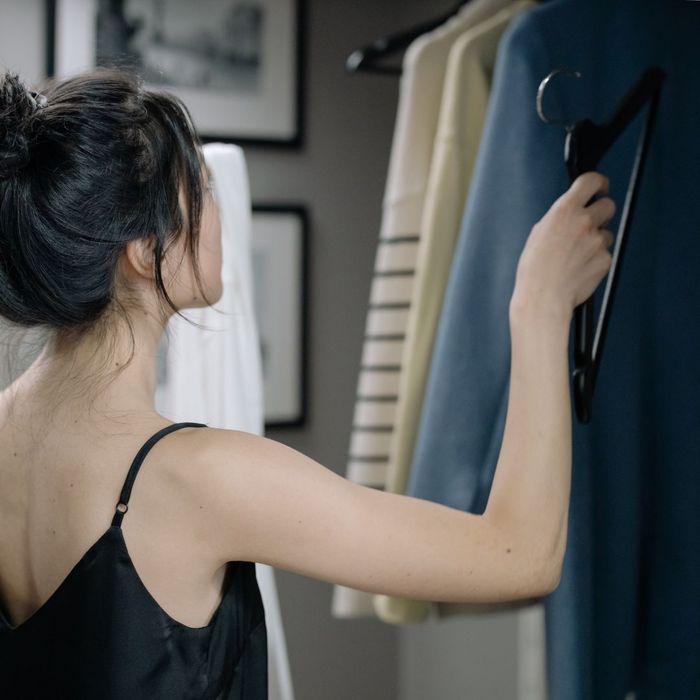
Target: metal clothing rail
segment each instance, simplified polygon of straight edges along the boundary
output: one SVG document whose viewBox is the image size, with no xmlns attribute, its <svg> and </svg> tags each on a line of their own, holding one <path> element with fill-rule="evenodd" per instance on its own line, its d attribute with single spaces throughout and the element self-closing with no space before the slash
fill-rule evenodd
<svg viewBox="0 0 700 700">
<path fill-rule="evenodd" d="M 346 69 L 353 73 L 357 72 L 378 73 L 394 75 L 401 75 L 402 69 L 398 66 L 390 66 L 383 63 L 384 59 L 405 49 L 418 37 L 444 24 L 464 6 L 470 0 L 461 0 L 448 12 L 431 20 L 425 21 L 413 27 L 378 38 L 368 45 L 353 51 L 346 61 Z"/>
</svg>

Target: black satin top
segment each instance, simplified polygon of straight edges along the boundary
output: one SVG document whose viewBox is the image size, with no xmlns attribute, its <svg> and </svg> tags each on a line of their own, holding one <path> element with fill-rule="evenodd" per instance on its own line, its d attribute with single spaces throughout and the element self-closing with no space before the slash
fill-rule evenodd
<svg viewBox="0 0 700 700">
<path fill-rule="evenodd" d="M 233 561 L 227 564 L 223 600 L 206 627 L 192 628 L 171 618 L 147 591 L 132 563 L 122 534 L 121 523 L 136 474 L 145 456 L 158 439 L 179 428 L 205 425 L 200 423 L 184 422 L 171 425 L 155 433 L 142 447 L 130 467 L 111 526 L 106 530 L 81 558 L 51 596 L 30 618 L 13 628 L 0 608 L 0 696 L 9 699 L 102 700 L 175 700 L 180 699 L 267 700 L 267 642 L 264 609 L 253 562 Z"/>
</svg>

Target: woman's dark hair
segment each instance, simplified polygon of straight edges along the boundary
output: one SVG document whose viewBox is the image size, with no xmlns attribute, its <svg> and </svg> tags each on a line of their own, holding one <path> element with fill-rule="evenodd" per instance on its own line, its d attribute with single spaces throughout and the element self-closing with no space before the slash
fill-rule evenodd
<svg viewBox="0 0 700 700">
<path fill-rule="evenodd" d="M 202 287 L 197 254 L 204 188 L 202 147 L 185 104 L 174 94 L 144 89 L 140 76 L 124 67 L 98 67 L 62 80 L 49 78 L 34 91 L 28 88 L 17 74 L 9 71 L 0 77 L 0 315 L 18 326 L 49 328 L 70 339 L 107 326 L 106 321 L 116 311 L 125 318 L 134 339 L 125 306 L 130 296 L 116 297 L 117 259 L 128 241 L 145 237 L 152 239 L 156 287 L 163 312 L 165 304 L 179 313 L 166 291 L 161 271 L 163 255 L 184 234 L 199 291 L 208 303 Z M 182 185 L 188 210 L 182 213 L 178 197 Z"/>
</svg>

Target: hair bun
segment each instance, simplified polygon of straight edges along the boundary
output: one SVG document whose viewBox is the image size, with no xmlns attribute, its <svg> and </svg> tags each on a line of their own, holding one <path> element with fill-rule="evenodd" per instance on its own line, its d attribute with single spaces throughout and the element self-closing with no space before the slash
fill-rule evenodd
<svg viewBox="0 0 700 700">
<path fill-rule="evenodd" d="M 40 105 L 35 94 L 27 88 L 17 73 L 6 72 L 0 79 L 0 179 L 10 177 L 30 162 L 30 149 L 27 125 L 30 118 Z M 45 97 L 41 104 L 45 106 Z"/>
</svg>

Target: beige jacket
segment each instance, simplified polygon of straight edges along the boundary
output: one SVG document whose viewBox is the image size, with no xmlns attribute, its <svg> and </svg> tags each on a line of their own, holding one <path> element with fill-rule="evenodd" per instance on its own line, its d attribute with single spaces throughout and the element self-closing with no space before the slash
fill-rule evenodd
<svg viewBox="0 0 700 700">
<path fill-rule="evenodd" d="M 408 315 L 393 433 L 390 440 L 385 489 L 395 493 L 406 493 L 432 351 L 455 246 L 487 112 L 492 76 L 501 35 L 516 14 L 536 4 L 533 0 L 517 0 L 462 34 L 455 42 L 450 52 L 446 71 L 438 126 L 424 201 L 410 309 Z M 431 603 L 378 595 L 374 597 L 375 612 L 384 622 L 397 623 L 418 622 L 426 618 L 430 610 Z M 486 606 L 439 603 L 436 611 L 441 616 L 502 609 L 510 605 Z"/>
<path fill-rule="evenodd" d="M 370 296 L 346 473 L 348 479 L 367 486 L 385 488 L 400 385 L 403 381 L 402 360 L 414 288 L 414 275 L 421 234 L 424 204 L 428 183 L 443 91 L 443 83 L 450 50 L 462 34 L 510 4 L 510 0 L 472 0 L 445 24 L 415 40 L 404 55 L 397 113 L 382 211 L 381 229 Z M 375 616 L 371 594 L 337 585 L 333 589 L 332 615 L 336 617 Z"/>
</svg>

